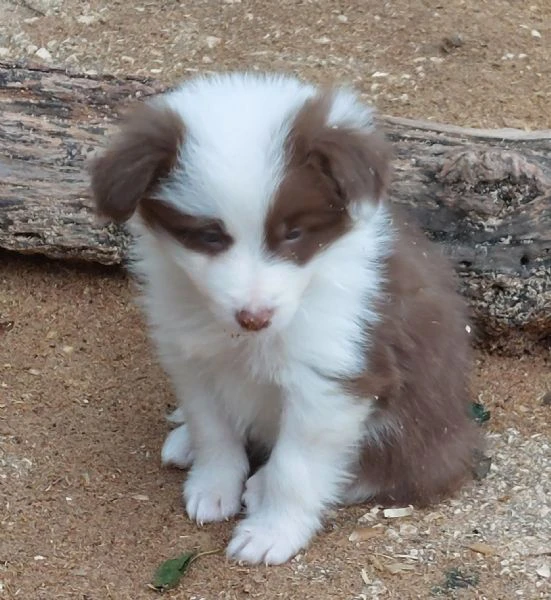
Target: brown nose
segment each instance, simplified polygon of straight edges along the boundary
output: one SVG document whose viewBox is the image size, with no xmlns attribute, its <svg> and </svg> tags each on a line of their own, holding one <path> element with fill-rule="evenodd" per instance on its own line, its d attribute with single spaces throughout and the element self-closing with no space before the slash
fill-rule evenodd
<svg viewBox="0 0 551 600">
<path fill-rule="evenodd" d="M 268 327 L 271 323 L 271 319 L 274 313 L 274 309 L 264 309 L 254 312 L 247 310 L 242 310 L 236 313 L 236 319 L 242 328 L 249 331 L 259 331 Z"/>
</svg>

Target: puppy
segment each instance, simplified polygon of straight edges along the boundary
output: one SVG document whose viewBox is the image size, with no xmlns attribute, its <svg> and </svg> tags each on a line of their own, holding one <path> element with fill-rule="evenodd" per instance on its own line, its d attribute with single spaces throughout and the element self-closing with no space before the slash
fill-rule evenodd
<svg viewBox="0 0 551 600">
<path fill-rule="evenodd" d="M 456 293 L 452 270 L 416 228 L 391 208 L 385 198 L 389 181 L 389 146 L 375 124 L 373 111 L 347 89 L 319 90 L 292 77 L 275 75 L 228 74 L 198 78 L 135 108 L 110 146 L 91 166 L 92 189 L 99 213 L 117 222 L 128 221 L 135 238 L 133 270 L 142 284 L 142 301 L 159 358 L 173 382 L 180 406 L 174 418 L 183 423 L 169 434 L 162 451 L 163 462 L 190 469 L 183 491 L 188 516 L 200 523 L 223 520 L 239 513 L 243 502 L 248 512 L 235 530 L 227 555 L 251 563 L 282 564 L 307 545 L 321 524 L 326 506 L 367 501 L 427 504 L 455 490 L 469 473 L 471 454 L 479 440 L 468 413 L 469 346 L 464 305 Z M 264 465 L 251 476 L 246 446 L 252 444 L 269 456 Z"/>
</svg>

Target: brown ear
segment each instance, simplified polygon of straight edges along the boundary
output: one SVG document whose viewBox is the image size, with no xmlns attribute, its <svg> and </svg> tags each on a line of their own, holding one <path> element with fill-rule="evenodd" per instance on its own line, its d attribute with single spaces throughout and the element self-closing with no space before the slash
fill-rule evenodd
<svg viewBox="0 0 551 600">
<path fill-rule="evenodd" d="M 346 206 L 352 201 L 366 198 L 374 202 L 380 201 L 388 188 L 390 177 L 390 146 L 381 132 L 377 130 L 370 132 L 345 128 L 330 128 L 326 127 L 317 138 L 313 140 L 308 154 L 308 162 L 321 171 L 324 175 L 332 180 L 338 195 Z"/>
<path fill-rule="evenodd" d="M 184 134 L 184 126 L 180 117 L 171 108 L 142 104 L 131 112 L 125 119 L 118 134 L 113 141 L 107 151 L 93 161 L 90 167 L 91 185 L 98 213 L 116 222 L 122 222 L 128 219 L 134 212 L 140 199 L 150 192 L 159 180 L 167 175 L 175 165 Z"/>
</svg>

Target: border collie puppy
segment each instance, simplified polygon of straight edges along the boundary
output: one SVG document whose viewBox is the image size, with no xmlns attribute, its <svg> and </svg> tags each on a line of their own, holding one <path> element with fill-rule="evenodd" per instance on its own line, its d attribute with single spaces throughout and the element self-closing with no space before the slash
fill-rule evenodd
<svg viewBox="0 0 551 600">
<path fill-rule="evenodd" d="M 371 500 L 394 504 L 433 502 L 457 488 L 469 473 L 472 452 L 479 442 L 468 409 L 469 346 L 464 305 L 456 292 L 453 270 L 421 233 L 387 202 L 390 150 L 375 122 L 373 111 L 348 89 L 318 89 L 289 76 L 236 73 L 197 78 L 134 108 L 107 150 L 91 166 L 92 188 L 99 214 L 117 222 L 128 222 L 135 239 L 133 269 L 141 284 L 143 306 L 160 360 L 172 380 L 179 403 L 174 419 L 181 424 L 167 436 L 162 453 L 163 463 L 190 469 L 182 492 L 188 516 L 200 523 L 228 519 L 246 506 L 246 516 L 237 524 L 227 555 L 251 563 L 282 564 L 307 545 L 320 526 L 327 506 Z M 249 447 L 263 450 L 267 459 L 256 472 L 250 472 Z"/>
</svg>

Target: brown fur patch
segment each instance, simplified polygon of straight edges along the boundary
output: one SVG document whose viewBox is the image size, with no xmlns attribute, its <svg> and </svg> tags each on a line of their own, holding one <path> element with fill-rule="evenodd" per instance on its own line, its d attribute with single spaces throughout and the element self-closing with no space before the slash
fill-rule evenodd
<svg viewBox="0 0 551 600">
<path fill-rule="evenodd" d="M 189 249 L 206 254 L 215 255 L 231 247 L 233 240 L 226 232 L 223 225 L 219 220 L 188 215 L 160 200 L 148 198 L 144 198 L 140 203 L 139 211 L 146 224 L 153 229 L 161 229 L 167 232 L 175 239 Z"/>
<path fill-rule="evenodd" d="M 351 224 L 348 208 L 351 202 L 367 200 L 377 203 L 387 188 L 389 173 L 389 147 L 381 133 L 377 131 L 367 133 L 347 128 L 333 128 L 327 125 L 327 116 L 332 102 L 331 93 L 327 92 L 306 103 L 295 118 L 287 142 L 287 173 L 278 190 L 265 224 L 267 246 L 270 251 L 300 264 L 307 262 L 314 254 L 327 246 L 344 234 Z"/>
<path fill-rule="evenodd" d="M 373 332 L 374 347 L 369 354 L 369 367 L 364 376 L 354 383 L 354 391 L 363 398 L 378 397 L 378 409 L 373 418 L 381 424 L 379 438 L 366 442 L 362 455 L 359 477 L 379 493 L 376 500 L 384 503 L 429 504 L 452 492 L 469 476 L 473 450 L 481 445 L 480 433 L 469 414 L 470 400 L 469 391 L 470 343 L 466 327 L 468 321 L 465 306 L 456 289 L 452 268 L 415 226 L 396 213 L 395 222 L 399 231 L 398 243 L 386 266 L 387 282 L 378 308 L 382 319 Z"/>
<path fill-rule="evenodd" d="M 159 107 L 147 104 L 140 104 L 124 119 L 121 129 L 105 153 L 92 162 L 90 169 L 92 190 L 98 213 L 116 222 L 124 222 L 134 213 L 140 200 L 152 191 L 160 179 L 167 176 L 176 163 L 178 152 L 184 137 L 184 125 L 180 117 L 168 107 Z"/>
</svg>

